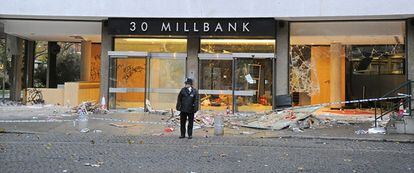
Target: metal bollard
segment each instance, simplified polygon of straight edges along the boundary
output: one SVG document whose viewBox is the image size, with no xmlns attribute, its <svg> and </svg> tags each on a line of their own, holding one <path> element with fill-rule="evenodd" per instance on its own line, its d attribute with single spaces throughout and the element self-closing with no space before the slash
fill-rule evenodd
<svg viewBox="0 0 414 173">
<path fill-rule="evenodd" d="M 219 136 L 223 136 L 224 134 L 224 130 L 223 117 L 221 115 L 217 115 L 216 117 L 215 115 L 214 122 L 214 135 Z"/>
</svg>

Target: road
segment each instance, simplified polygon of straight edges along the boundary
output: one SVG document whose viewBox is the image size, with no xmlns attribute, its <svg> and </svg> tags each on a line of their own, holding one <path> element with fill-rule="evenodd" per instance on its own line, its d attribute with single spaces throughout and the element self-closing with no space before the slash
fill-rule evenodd
<svg viewBox="0 0 414 173">
<path fill-rule="evenodd" d="M 288 138 L 275 138 L 267 139 L 244 137 L 212 137 L 206 138 L 198 137 L 191 139 L 179 139 L 174 136 L 137 136 L 105 135 L 97 133 L 77 134 L 26 134 L 0 133 L 0 162 L 1 172 L 148 172 L 279 172 L 396 172 L 400 173 L 407 172 L 414 172 L 414 144 L 410 143 L 339 140 L 306 139 Z"/>
</svg>

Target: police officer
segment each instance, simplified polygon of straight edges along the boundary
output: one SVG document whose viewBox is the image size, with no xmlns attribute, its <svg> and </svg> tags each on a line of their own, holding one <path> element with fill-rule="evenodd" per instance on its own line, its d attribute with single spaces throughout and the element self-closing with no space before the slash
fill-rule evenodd
<svg viewBox="0 0 414 173">
<path fill-rule="evenodd" d="M 185 127 L 187 119 L 188 119 L 188 128 L 187 126 L 188 139 L 192 139 L 192 134 L 194 118 L 194 113 L 198 112 L 199 104 L 199 97 L 198 92 L 193 86 L 193 80 L 190 78 L 186 78 L 185 83 L 185 87 L 181 89 L 180 93 L 178 95 L 176 107 L 177 110 L 180 111 L 180 130 L 181 134 L 180 139 L 185 138 L 186 127 Z"/>
</svg>

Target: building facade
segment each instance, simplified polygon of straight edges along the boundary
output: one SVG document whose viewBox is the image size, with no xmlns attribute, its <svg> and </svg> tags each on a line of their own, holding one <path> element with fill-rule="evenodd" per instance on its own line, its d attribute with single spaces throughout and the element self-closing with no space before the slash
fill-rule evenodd
<svg viewBox="0 0 414 173">
<path fill-rule="evenodd" d="M 286 1 L 282 0 L 238 1 L 164 1 L 160 0 L 143 2 L 130 0 L 119 2 L 109 0 L 84 2 L 80 0 L 62 1 L 10 1 L 2 2 L 0 9 L 0 22 L 4 35 L 8 42 L 9 56 L 26 58 L 30 62 L 31 45 L 35 41 L 48 41 L 52 43 L 61 41 L 82 43 L 82 52 L 81 77 L 83 81 L 95 82 L 99 83 L 99 98 L 105 97 L 109 107 L 117 109 L 124 108 L 147 107 L 149 101 L 154 109 L 167 109 L 174 108 L 176 96 L 186 77 L 193 78 L 200 93 L 201 110 L 263 111 L 285 106 L 307 105 L 379 97 L 403 83 L 414 78 L 414 15 L 413 0 L 369 0 L 361 2 L 354 0 L 334 0 Z M 30 87 L 30 63 L 23 63 L 27 73 L 14 73 L 16 93 L 20 88 Z M 49 87 L 55 87 L 52 61 L 48 75 Z M 19 42 L 25 42 L 25 52 L 20 46 Z M 336 104 L 331 108 L 339 108 L 346 105 Z M 20 66 L 17 60 L 14 66 Z"/>
</svg>

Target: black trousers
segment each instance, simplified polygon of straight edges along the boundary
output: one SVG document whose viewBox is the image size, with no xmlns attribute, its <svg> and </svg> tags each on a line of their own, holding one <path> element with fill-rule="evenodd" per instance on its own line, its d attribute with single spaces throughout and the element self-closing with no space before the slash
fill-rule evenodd
<svg viewBox="0 0 414 173">
<path fill-rule="evenodd" d="M 185 136 L 186 129 L 185 125 L 186 125 L 187 118 L 188 120 L 188 125 L 187 130 L 188 136 L 192 136 L 193 127 L 194 117 L 194 113 L 190 113 L 182 112 L 180 114 L 180 128 L 181 136 Z"/>
</svg>

